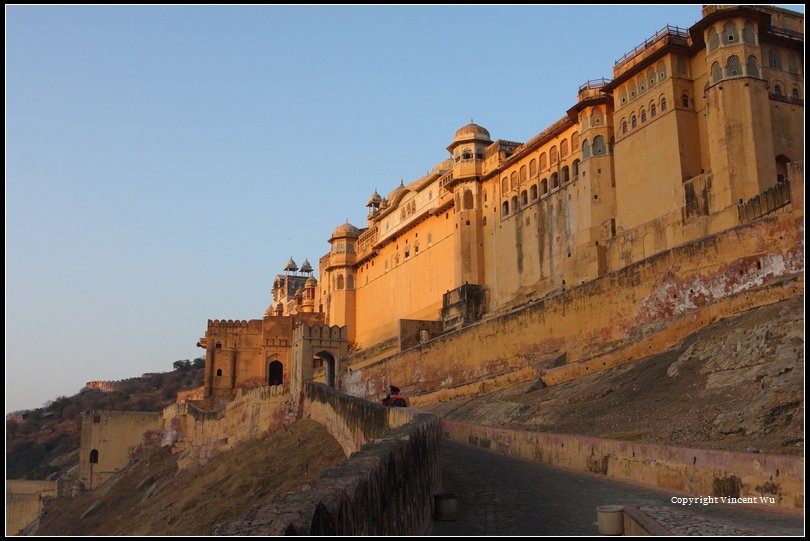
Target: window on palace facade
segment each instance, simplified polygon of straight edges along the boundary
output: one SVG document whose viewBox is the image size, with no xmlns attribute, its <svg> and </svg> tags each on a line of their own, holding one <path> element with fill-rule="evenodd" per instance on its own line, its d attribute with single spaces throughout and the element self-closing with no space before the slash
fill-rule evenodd
<svg viewBox="0 0 810 541">
<path fill-rule="evenodd" d="M 752 44 L 752 45 L 756 44 L 756 35 L 753 28 L 752 24 L 749 22 L 745 22 L 743 29 L 743 42 L 747 44 Z"/>
<path fill-rule="evenodd" d="M 574 178 L 577 178 L 579 175 L 580 160 L 574 160 L 572 167 L 573 167 L 573 172 Z"/>
<path fill-rule="evenodd" d="M 719 47 L 719 36 L 714 28 L 710 28 L 707 33 L 707 42 L 706 40 L 708 52 L 712 52 Z"/>
<path fill-rule="evenodd" d="M 667 107 L 667 102 L 665 97 L 661 97 L 660 102 L 660 108 L 662 112 L 666 111 Z"/>
<path fill-rule="evenodd" d="M 713 84 L 719 82 L 722 78 L 722 69 L 719 62 L 714 62 L 712 65 L 710 70 L 711 74 L 710 79 L 710 83 Z"/>
<path fill-rule="evenodd" d="M 599 135 L 594 138 L 592 150 L 594 155 L 601 155 L 606 153 L 606 149 L 605 140 L 603 136 Z"/>
<path fill-rule="evenodd" d="M 684 108 L 688 108 L 689 106 L 689 98 L 687 94 L 685 92 L 682 96 L 682 105 Z"/>
<path fill-rule="evenodd" d="M 768 53 L 768 63 L 771 68 L 782 69 L 781 56 L 778 50 L 774 48 L 769 48 Z"/>
<path fill-rule="evenodd" d="M 556 189 L 559 188 L 559 177 L 557 173 L 555 173 L 557 172 L 553 173 L 551 177 L 551 181 L 552 189 Z"/>
<path fill-rule="evenodd" d="M 742 75 L 742 70 L 739 58 L 735 55 L 732 55 L 727 59 L 725 73 L 726 77 L 737 77 Z"/>
<path fill-rule="evenodd" d="M 561 171 L 562 183 L 566 183 L 570 181 L 569 167 L 568 166 L 564 166 Z"/>
<path fill-rule="evenodd" d="M 738 41 L 737 31 L 736 27 L 732 21 L 727 21 L 723 28 L 723 37 L 725 43 L 733 43 Z"/>
<path fill-rule="evenodd" d="M 635 129 L 637 126 L 637 118 L 634 114 L 632 117 L 631 115 L 631 128 Z"/>
<path fill-rule="evenodd" d="M 526 190 L 523 190 L 520 195 L 520 200 L 521 206 L 523 206 L 527 205 L 528 201 L 528 194 Z"/>
<path fill-rule="evenodd" d="M 587 139 L 585 139 L 582 144 L 582 155 L 583 159 L 587 159 L 590 155 L 590 145 Z"/>
<path fill-rule="evenodd" d="M 502 205 L 502 216 L 505 217 L 509 214 L 509 203 L 505 201 Z"/>
<path fill-rule="evenodd" d="M 642 108 L 640 112 L 640 119 L 641 123 L 645 123 L 647 119 L 646 115 L 646 111 Z"/>
<path fill-rule="evenodd" d="M 754 77 L 759 78 L 760 76 L 760 72 L 756 56 L 753 55 L 748 57 L 746 68 L 747 75 L 750 77 Z"/>
<path fill-rule="evenodd" d="M 538 192 L 537 185 L 533 184 L 530 188 L 530 197 L 532 201 L 536 200 L 538 197 Z"/>
<path fill-rule="evenodd" d="M 649 106 L 650 111 L 650 115 L 651 117 L 655 117 L 657 113 L 655 103 L 651 102 Z"/>
</svg>

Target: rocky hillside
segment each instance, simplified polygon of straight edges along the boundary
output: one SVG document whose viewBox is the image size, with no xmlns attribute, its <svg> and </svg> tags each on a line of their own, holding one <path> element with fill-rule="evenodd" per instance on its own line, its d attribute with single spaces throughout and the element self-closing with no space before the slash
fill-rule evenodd
<svg viewBox="0 0 810 541">
<path fill-rule="evenodd" d="M 219 454 L 203 465 L 177 471 L 178 455 L 174 455 L 165 447 L 139 459 L 97 490 L 75 497 L 48 501 L 36 535 L 209 535 L 216 524 L 243 519 L 252 507 L 272 502 L 280 495 L 298 488 L 307 481 L 318 477 L 321 471 L 338 463 L 344 456 L 341 448 L 323 426 L 313 421 L 303 420 L 261 439 L 244 442 L 229 451 Z"/>
<path fill-rule="evenodd" d="M 192 361 L 176 361 L 174 371 L 127 380 L 125 385 L 112 392 L 104 392 L 97 390 L 84 390 L 70 397 L 61 396 L 43 408 L 20 412 L 21 419 L 6 419 L 6 479 L 44 479 L 60 475 L 78 464 L 77 450 L 79 446 L 81 411 L 89 409 L 110 409 L 134 411 L 159 411 L 175 400 L 178 391 L 201 386 L 203 381 L 203 358 Z"/>
<path fill-rule="evenodd" d="M 752 310 L 716 323 L 693 334 L 672 350 L 640 361 L 553 387 L 543 387 L 541 382 L 519 384 L 489 395 L 439 404 L 433 407 L 436 412 L 456 420 L 534 430 L 653 442 L 682 446 L 783 454 L 802 454 L 804 442 L 803 421 L 804 328 L 803 299 L 798 298 Z"/>
</svg>

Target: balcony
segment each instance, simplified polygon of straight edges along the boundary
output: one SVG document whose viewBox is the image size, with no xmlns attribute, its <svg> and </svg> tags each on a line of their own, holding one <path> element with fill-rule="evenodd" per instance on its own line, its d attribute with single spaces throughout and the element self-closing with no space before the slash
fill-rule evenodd
<svg viewBox="0 0 810 541">
<path fill-rule="evenodd" d="M 641 56 L 646 57 L 653 52 L 659 50 L 665 46 L 672 43 L 687 46 L 689 35 L 688 30 L 675 26 L 668 25 L 626 54 L 618 60 L 614 62 L 614 77 L 617 76 L 622 67 Z"/>
</svg>

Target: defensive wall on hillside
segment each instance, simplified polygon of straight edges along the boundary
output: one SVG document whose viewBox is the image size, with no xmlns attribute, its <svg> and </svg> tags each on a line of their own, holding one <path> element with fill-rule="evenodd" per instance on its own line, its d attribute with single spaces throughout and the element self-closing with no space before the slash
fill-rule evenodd
<svg viewBox="0 0 810 541">
<path fill-rule="evenodd" d="M 57 481 L 17 480 L 6 480 L 6 535 L 16 535 L 24 528 L 39 517 L 45 499 L 57 496 Z"/>
<path fill-rule="evenodd" d="M 388 408 L 340 393 L 325 385 L 307 381 L 303 394 L 303 415 L 324 425 L 351 455 L 349 459 L 323 473 L 319 479 L 309 483 L 304 489 L 286 494 L 274 503 L 257 508 L 243 521 L 220 526 L 215 533 L 223 535 L 421 535 L 429 533 L 431 524 L 432 498 L 441 486 L 440 449 L 441 435 L 439 421 L 434 415 L 410 409 Z"/>
</svg>

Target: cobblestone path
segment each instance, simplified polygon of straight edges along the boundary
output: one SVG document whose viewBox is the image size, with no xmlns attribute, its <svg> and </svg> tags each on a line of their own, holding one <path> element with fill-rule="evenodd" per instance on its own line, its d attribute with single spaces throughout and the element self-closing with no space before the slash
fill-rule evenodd
<svg viewBox="0 0 810 541">
<path fill-rule="evenodd" d="M 459 516 L 457 521 L 434 521 L 433 535 L 597 535 L 596 508 L 602 505 L 625 505 L 642 506 L 644 511 L 673 533 L 692 535 L 753 535 L 769 533 L 775 535 L 803 535 L 803 522 L 800 516 L 725 505 L 693 506 L 687 508 L 670 503 L 671 493 L 640 487 L 598 477 L 594 475 L 555 468 L 527 460 L 508 457 L 470 446 L 444 441 L 443 468 L 444 490 L 459 495 Z"/>
</svg>

